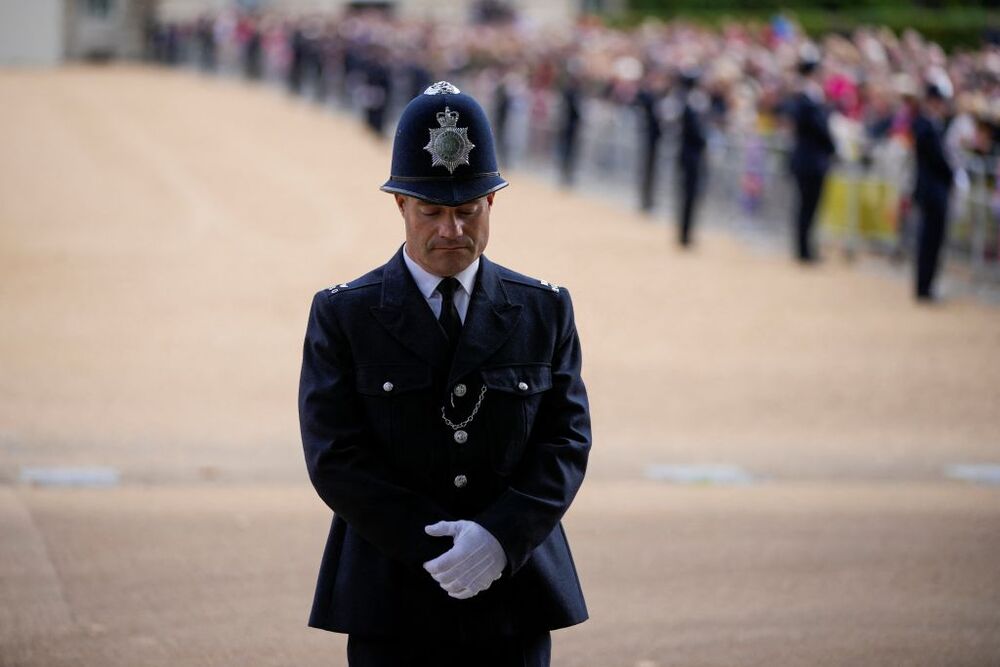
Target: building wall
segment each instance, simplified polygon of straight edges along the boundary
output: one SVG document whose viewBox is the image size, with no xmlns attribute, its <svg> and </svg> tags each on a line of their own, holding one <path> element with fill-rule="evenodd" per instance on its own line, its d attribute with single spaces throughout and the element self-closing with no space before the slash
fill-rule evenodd
<svg viewBox="0 0 1000 667">
<path fill-rule="evenodd" d="M 205 13 L 217 13 L 236 5 L 230 0 L 159 0 L 156 11 L 159 19 L 166 21 L 188 21 L 193 20 Z"/>
<path fill-rule="evenodd" d="M 395 0 L 398 14 L 405 17 L 428 18 L 440 21 L 467 21 L 474 0 Z M 543 1 L 515 0 L 514 4 L 523 15 L 530 20 L 542 22 L 564 22 L 574 19 L 581 6 L 581 0 L 547 0 Z M 234 6 L 233 0 L 159 0 L 158 15 L 165 20 L 190 20 L 207 11 L 214 12 Z M 265 9 L 290 13 L 339 12 L 349 0 L 256 0 L 252 2 L 245 0 L 243 4 L 252 4 Z"/>
<path fill-rule="evenodd" d="M 64 50 L 64 0 L 0 0 L 0 65 L 55 65 L 62 61 Z"/>
<path fill-rule="evenodd" d="M 93 14 L 87 11 L 85 2 L 78 0 L 65 0 L 67 22 L 65 48 L 66 57 L 70 59 L 107 58 L 139 58 L 143 52 L 145 23 L 154 11 L 155 0 L 109 0 L 107 14 Z"/>
</svg>

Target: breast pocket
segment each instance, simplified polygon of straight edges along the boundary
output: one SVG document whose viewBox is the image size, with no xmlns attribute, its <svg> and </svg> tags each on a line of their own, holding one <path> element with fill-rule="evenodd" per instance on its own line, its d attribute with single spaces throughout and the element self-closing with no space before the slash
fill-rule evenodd
<svg viewBox="0 0 1000 667">
<path fill-rule="evenodd" d="M 431 371 L 428 366 L 413 364 L 381 364 L 360 366 L 356 369 L 356 388 L 365 410 L 366 421 L 370 426 L 378 444 L 392 462 L 402 466 L 423 466 L 427 464 L 427 448 L 418 446 L 415 435 L 427 431 L 422 423 L 432 411 L 430 403 Z"/>
<path fill-rule="evenodd" d="M 547 364 L 519 364 L 489 367 L 482 369 L 481 374 L 488 391 L 486 399 L 491 462 L 495 471 L 502 475 L 510 474 L 524 454 L 544 393 L 552 387 L 551 367 Z"/>
</svg>

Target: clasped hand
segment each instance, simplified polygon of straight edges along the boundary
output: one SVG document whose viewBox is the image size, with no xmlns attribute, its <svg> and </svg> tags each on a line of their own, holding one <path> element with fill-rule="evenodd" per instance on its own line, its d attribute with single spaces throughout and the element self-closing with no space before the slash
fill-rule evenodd
<svg viewBox="0 0 1000 667">
<path fill-rule="evenodd" d="M 442 555 L 425 563 L 423 567 L 451 597 L 458 599 L 468 599 L 485 590 L 500 577 L 507 562 L 502 546 L 490 532 L 475 522 L 465 520 L 453 521 L 442 521 L 425 527 L 425 533 L 437 537 L 449 536 L 453 538 L 453 546 Z"/>
</svg>

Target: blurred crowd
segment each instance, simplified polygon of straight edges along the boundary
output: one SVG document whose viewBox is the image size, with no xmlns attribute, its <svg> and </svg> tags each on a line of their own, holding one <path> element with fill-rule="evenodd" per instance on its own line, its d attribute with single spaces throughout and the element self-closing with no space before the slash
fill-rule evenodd
<svg viewBox="0 0 1000 667">
<path fill-rule="evenodd" d="M 900 35 L 879 27 L 859 28 L 850 34 L 828 34 L 814 44 L 792 20 L 780 15 L 760 24 L 732 23 L 714 29 L 684 22 L 650 20 L 629 29 L 611 27 L 591 16 L 560 26 L 534 24 L 513 14 L 504 2 L 478 2 L 471 15 L 448 23 L 403 19 L 378 10 L 356 10 L 337 15 L 298 16 L 231 10 L 184 24 L 155 24 L 146 31 L 149 58 L 169 64 L 194 64 L 207 71 L 222 69 L 253 79 L 278 81 L 293 93 L 355 109 L 375 135 L 385 135 L 397 110 L 434 80 L 450 80 L 472 90 L 491 114 L 502 166 L 541 155 L 553 161 L 564 184 L 575 182 L 583 145 L 626 136 L 641 208 L 655 207 L 657 165 L 675 159 L 684 109 L 696 111 L 708 145 L 740 146 L 739 197 L 751 211 L 767 186 L 766 153 L 795 141 L 786 104 L 801 86 L 799 67 L 804 49 L 815 47 L 821 58 L 816 79 L 835 149 L 835 163 L 870 171 L 890 183 L 899 200 L 895 215 L 904 218 L 913 178 L 913 118 L 930 82 L 944 94 L 949 105 L 943 136 L 959 192 L 975 177 L 991 199 L 985 204 L 994 223 L 1000 214 L 996 156 L 1000 153 L 1000 45 L 985 42 L 979 48 L 950 54 L 911 30 Z"/>
<path fill-rule="evenodd" d="M 523 96 L 539 115 L 573 88 L 581 106 L 593 98 L 629 106 L 644 90 L 665 98 L 683 67 L 700 66 L 712 124 L 721 130 L 770 132 L 776 129 L 781 103 L 795 83 L 795 68 L 801 49 L 810 39 L 783 15 L 763 24 L 732 23 L 716 30 L 681 22 L 650 21 L 629 30 L 608 27 L 595 17 L 560 27 L 536 25 L 518 20 L 500 4 L 485 2 L 467 22 L 439 23 L 394 18 L 390 13 L 374 10 L 302 17 L 232 10 L 184 24 L 159 24 L 148 27 L 149 57 L 169 63 L 195 59 L 206 69 L 216 69 L 221 61 L 238 62 L 247 78 L 284 78 L 293 92 L 307 88 L 318 97 L 336 93 L 349 96 L 365 109 L 411 98 L 430 80 L 486 77 L 509 95 Z M 821 40 L 826 101 L 836 113 L 835 132 L 845 152 L 863 150 L 867 141 L 888 137 L 906 127 L 899 114 L 905 114 L 907 96 L 919 95 L 931 71 L 951 79 L 957 122 L 953 146 L 986 155 L 996 152 L 1000 135 L 1000 46 L 991 43 L 978 50 L 951 55 L 911 30 L 898 37 L 888 29 L 860 28 L 850 35 L 829 34 Z"/>
</svg>

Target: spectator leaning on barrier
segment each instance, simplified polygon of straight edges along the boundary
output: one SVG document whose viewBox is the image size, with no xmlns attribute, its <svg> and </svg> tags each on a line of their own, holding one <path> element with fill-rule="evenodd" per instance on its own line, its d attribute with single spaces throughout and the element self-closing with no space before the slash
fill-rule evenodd
<svg viewBox="0 0 1000 667">
<path fill-rule="evenodd" d="M 394 140 L 391 176 L 381 189 L 392 194 L 405 223 L 406 242 L 386 264 L 357 279 L 319 292 L 314 297 L 305 340 L 299 400 L 301 429 L 307 467 L 316 491 L 335 513 L 321 567 L 310 622 L 313 627 L 349 634 L 348 654 L 351 667 L 547 666 L 550 659 L 550 630 L 583 622 L 587 612 L 561 520 L 583 480 L 591 439 L 588 399 L 581 377 L 581 352 L 568 290 L 495 265 L 482 254 L 489 237 L 489 219 L 496 191 L 508 185 L 498 171 L 489 124 L 479 103 L 447 82 L 438 82 L 403 110 Z"/>
</svg>

